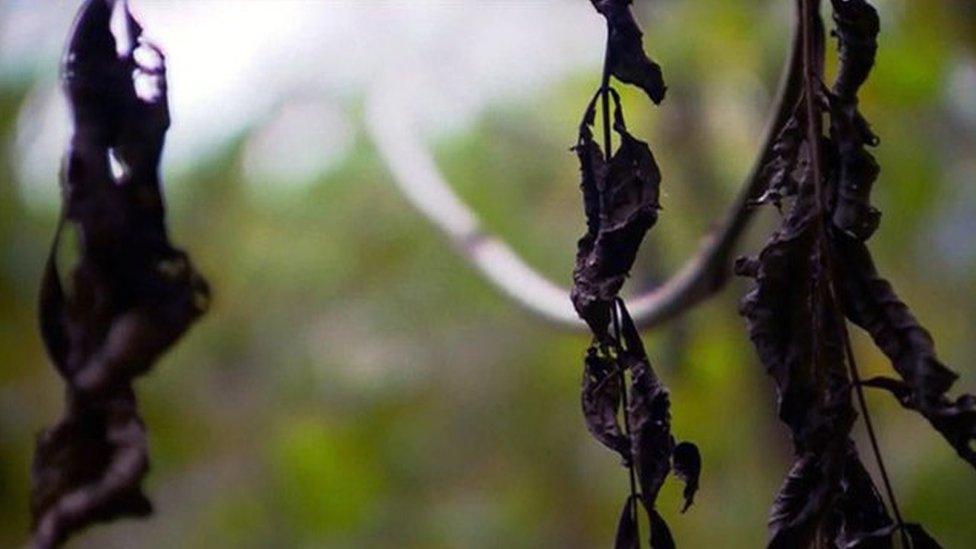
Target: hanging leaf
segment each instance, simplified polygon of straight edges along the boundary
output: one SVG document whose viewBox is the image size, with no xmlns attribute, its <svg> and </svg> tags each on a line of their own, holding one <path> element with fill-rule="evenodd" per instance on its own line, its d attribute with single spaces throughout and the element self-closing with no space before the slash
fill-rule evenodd
<svg viewBox="0 0 976 549">
<path fill-rule="evenodd" d="M 595 107 L 599 94 L 596 95 L 587 108 L 580 126 L 578 143 L 573 149 L 580 161 L 581 181 L 580 187 L 584 198 L 584 207 L 587 223 L 587 231 L 579 241 L 575 267 L 573 275 L 574 281 L 571 297 L 578 312 L 595 334 L 604 335 L 610 322 L 609 300 L 619 291 L 622 279 L 614 289 L 615 280 L 601 284 L 591 278 L 595 276 L 596 266 L 587 267 L 587 262 L 596 262 L 595 247 L 600 233 L 603 204 L 602 192 L 605 185 L 607 169 L 602 150 L 593 140 L 590 126 L 594 123 Z"/>
<path fill-rule="evenodd" d="M 42 282 L 39 311 L 42 336 L 50 358 L 67 385 L 67 408 L 60 422 L 39 437 L 32 466 L 32 519 L 35 547 L 53 547 L 90 523 L 150 514 L 151 506 L 140 486 L 148 470 L 147 445 L 132 380 L 148 371 L 156 359 L 171 346 L 208 307 L 209 287 L 193 268 L 186 254 L 170 245 L 166 232 L 158 165 L 169 120 L 164 60 L 159 50 L 141 38 L 142 31 L 123 0 L 88 0 L 81 8 L 70 35 L 62 71 L 62 83 L 71 110 L 73 129 L 62 172 L 64 207 Z M 64 261 L 63 246 L 79 250 L 70 261 Z"/>
<path fill-rule="evenodd" d="M 771 157 L 763 167 L 760 176 L 762 194 L 751 202 L 755 205 L 771 203 L 780 209 L 784 200 L 795 198 L 800 192 L 803 184 L 810 181 L 812 174 L 811 144 L 807 142 L 807 124 L 805 108 L 806 91 L 798 97 L 789 116 L 778 131 L 776 139 L 773 144 Z M 823 24 L 818 14 L 811 22 L 812 30 L 810 37 L 812 61 L 816 67 L 822 67 L 825 53 L 825 42 L 823 36 Z M 815 91 L 814 101 L 819 105 L 827 105 L 828 98 L 819 87 Z"/>
<path fill-rule="evenodd" d="M 847 440 L 835 441 L 830 447 L 820 452 L 808 452 L 797 458 L 790 470 L 784 483 L 776 497 L 771 513 L 769 523 L 771 537 L 767 547 L 771 549 L 782 549 L 811 546 L 833 510 L 831 506 L 836 502 L 839 496 L 842 472 L 844 464 L 843 451 L 836 447 L 845 444 Z"/>
<path fill-rule="evenodd" d="M 669 393 L 654 373 L 633 321 L 622 301 L 618 301 L 622 339 L 625 346 L 622 350 L 620 360 L 631 373 L 631 382 L 628 414 L 631 445 L 640 484 L 643 504 L 649 509 L 654 508 L 658 492 L 671 470 L 671 459 L 675 444 L 670 432 L 670 406 Z"/>
<path fill-rule="evenodd" d="M 694 501 L 694 497 L 699 487 L 699 479 L 701 468 L 701 458 L 699 450 L 695 444 L 686 441 L 678 444 L 674 447 L 672 458 L 674 471 L 676 475 L 685 482 L 685 487 L 683 492 L 684 502 L 681 512 L 685 513 Z"/>
<path fill-rule="evenodd" d="M 842 394 L 847 381 L 839 329 L 829 312 L 832 304 L 826 292 L 824 275 L 820 267 L 818 233 L 812 212 L 813 201 L 811 185 L 805 185 L 802 195 L 798 197 L 779 230 L 772 236 L 757 258 L 738 260 L 736 273 L 756 279 L 755 287 L 743 300 L 740 311 L 747 321 L 750 336 L 767 371 L 774 378 L 778 390 L 779 416 L 790 428 L 799 455 L 825 447 L 824 437 L 835 436 L 846 439 L 843 428 L 852 412 Z"/>
<path fill-rule="evenodd" d="M 831 219 L 835 227 L 857 239 L 866 240 L 876 231 L 880 220 L 880 212 L 869 204 L 871 188 L 879 173 L 880 169 L 872 155 L 866 151 L 865 146 L 877 146 L 878 140 L 858 110 L 858 90 L 867 78 L 874 64 L 877 48 L 877 37 L 880 26 L 877 11 L 864 0 L 832 0 L 836 29 L 834 34 L 838 37 L 840 65 L 830 101 L 831 136 L 837 151 L 837 202 Z"/>
<path fill-rule="evenodd" d="M 657 219 L 660 172 L 648 145 L 628 133 L 623 118 L 618 96 L 612 92 L 616 104 L 614 130 L 620 137 L 622 143 L 607 165 L 602 164 L 603 153 L 594 142 L 589 128 L 592 123 L 595 101 L 590 103 L 581 126 L 580 137 L 575 150 L 580 160 L 585 211 L 587 215 L 588 232 L 579 242 L 574 275 L 574 286 L 571 297 L 578 312 L 598 338 L 605 338 L 610 321 L 610 308 L 631 269 L 644 236 Z"/>
<path fill-rule="evenodd" d="M 912 545 L 912 549 L 943 549 L 941 545 L 920 525 L 915 523 L 910 523 L 903 526 L 911 541 Z"/>
<path fill-rule="evenodd" d="M 757 205 L 772 203 L 780 210 L 784 199 L 794 197 L 797 193 L 800 183 L 808 176 L 806 172 L 809 166 L 807 151 L 803 146 L 804 135 L 800 121 L 802 105 L 802 100 L 794 108 L 792 114 L 778 134 L 772 148 L 772 157 L 763 168 L 761 175 L 764 193 L 752 202 Z"/>
<path fill-rule="evenodd" d="M 655 505 L 658 494 L 672 468 L 672 459 L 680 466 L 677 472 L 686 482 L 686 510 L 697 486 L 702 462 L 696 446 L 684 442 L 679 455 L 675 456 L 676 445 L 670 431 L 670 402 L 668 392 L 652 370 L 643 345 L 632 319 L 622 301 L 618 300 L 617 305 L 620 312 L 621 335 L 624 343 L 621 360 L 631 373 L 631 382 L 628 416 L 632 451 L 641 490 L 642 501 L 651 519 L 652 529 L 652 547 L 673 547 L 674 543 L 664 520 L 656 511 Z"/>
<path fill-rule="evenodd" d="M 769 523 L 773 536 L 768 547 L 807 547 L 815 535 L 818 524 L 816 519 L 825 502 L 824 489 L 827 485 L 821 478 L 816 456 L 808 453 L 794 462 L 781 489 L 776 497 L 770 516 Z"/>
<path fill-rule="evenodd" d="M 976 468 L 976 406 L 976 397 L 966 394 L 953 401 L 944 396 L 935 401 L 930 401 L 923 406 L 919 400 L 918 392 L 905 382 L 885 377 L 878 377 L 862 382 L 865 386 L 883 389 L 891 393 L 904 408 L 920 412 L 930 423 L 956 450 L 959 456 Z"/>
<path fill-rule="evenodd" d="M 615 366 L 614 361 L 600 353 L 598 345 L 594 344 L 589 348 L 585 361 L 582 395 L 582 406 L 588 429 L 593 436 L 604 445 L 620 454 L 625 466 L 630 462 L 630 442 L 622 431 L 617 416 L 620 406 L 622 387 L 620 381 L 621 377 Z"/>
<path fill-rule="evenodd" d="M 880 31 L 880 20 L 876 9 L 864 0 L 831 0 L 836 27 L 833 33 L 838 38 L 839 52 L 839 66 L 838 73 L 833 89 L 835 94 L 843 98 L 856 100 L 856 94 L 867 79 L 874 65 L 878 45 L 877 38 Z"/>
<path fill-rule="evenodd" d="M 642 41 L 643 35 L 630 9 L 631 0 L 590 0 L 594 7 L 606 18 L 609 36 L 607 56 L 610 72 L 620 81 L 640 87 L 656 105 L 665 98 L 666 88 L 660 66 L 649 58 L 644 51 Z"/>
<path fill-rule="evenodd" d="M 657 511 L 653 509 L 649 509 L 651 537 L 650 540 L 650 545 L 652 549 L 675 549 L 676 546 L 675 541 L 667 524 Z"/>
<path fill-rule="evenodd" d="M 854 444 L 849 443 L 840 485 L 840 492 L 829 521 L 827 539 L 833 539 L 838 548 L 884 549 L 892 547 L 892 534 L 896 528 L 870 476 L 861 462 Z"/>
<path fill-rule="evenodd" d="M 864 244 L 837 234 L 833 242 L 839 260 L 839 268 L 843 274 L 839 289 L 845 312 L 850 320 L 867 331 L 872 337 L 876 345 L 887 355 L 895 369 L 908 384 L 917 392 L 920 405 L 924 406 L 938 401 L 941 395 L 950 389 L 958 376 L 939 361 L 935 354 L 934 343 L 928 331 L 919 323 L 906 305 L 897 297 L 890 284 L 879 275 L 869 252 Z"/>
<path fill-rule="evenodd" d="M 92 523 L 109 521 L 123 517 L 145 517 L 151 513 L 153 507 L 141 489 L 141 481 L 149 468 L 144 426 L 136 411 L 135 395 L 131 391 L 117 395 L 98 406 L 90 405 L 81 406 L 70 403 L 64 418 L 54 427 L 45 431 L 38 441 L 31 472 L 33 481 L 31 499 L 32 523 L 36 547 L 51 547 L 60 544 L 74 531 Z"/>
<path fill-rule="evenodd" d="M 874 386 L 888 390 L 907 408 L 920 412 L 947 440 L 962 458 L 976 468 L 976 450 L 972 447 L 976 436 L 976 396 L 964 395 L 952 401 L 946 395 L 958 376 L 938 360 L 931 335 L 917 320 L 906 305 L 898 298 L 890 284 L 879 275 L 865 244 L 838 234 L 833 240 L 836 252 L 841 259 L 840 269 L 843 274 L 843 282 L 839 289 L 847 317 L 868 332 L 876 344 L 889 359 L 903 382 L 875 380 Z"/>
<path fill-rule="evenodd" d="M 629 364 L 632 375 L 632 383 L 629 402 L 629 414 L 632 450 L 639 478 L 641 491 L 646 507 L 653 508 L 659 491 L 671 470 L 671 456 L 674 445 L 670 432 L 669 394 L 650 369 L 646 362 L 639 360 Z"/>
<path fill-rule="evenodd" d="M 616 549 L 640 549 L 637 528 L 636 503 L 639 499 L 635 496 L 630 496 L 627 499 L 621 513 L 618 524 L 614 547 Z"/>
<path fill-rule="evenodd" d="M 838 174 L 837 205 L 833 212 L 832 223 L 838 229 L 857 240 L 866 240 L 875 232 L 880 222 L 880 212 L 869 203 L 870 193 L 874 182 L 878 176 L 880 169 L 874 157 L 864 149 L 867 139 L 857 125 L 860 119 L 858 114 L 844 107 L 833 106 L 831 111 L 832 123 L 831 130 L 838 154 Z"/>
</svg>

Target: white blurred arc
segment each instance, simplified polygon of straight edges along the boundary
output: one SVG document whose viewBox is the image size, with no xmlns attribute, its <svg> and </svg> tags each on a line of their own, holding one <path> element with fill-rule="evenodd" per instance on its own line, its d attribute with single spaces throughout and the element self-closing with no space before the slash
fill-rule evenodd
<svg viewBox="0 0 976 549">
<path fill-rule="evenodd" d="M 411 99 L 398 85 L 409 77 L 409 71 L 403 67 L 389 71 L 372 86 L 367 99 L 366 126 L 397 187 L 412 205 L 448 236 L 459 252 L 473 264 L 487 280 L 525 309 L 548 321 L 576 330 L 585 329 L 585 325 L 578 317 L 569 298 L 569 290 L 549 280 L 530 266 L 502 239 L 483 230 L 476 214 L 459 198 L 438 168 L 417 127 Z M 760 150 L 738 196 L 719 225 L 703 239 L 698 251 L 679 271 L 661 286 L 626 300 L 635 322 L 642 327 L 650 327 L 675 316 L 719 290 L 728 278 L 732 249 L 753 215 L 748 203 L 758 187 L 759 173 L 766 162 L 776 134 L 787 116 L 797 91 L 796 70 L 800 48 L 794 31 L 793 47 L 782 75 L 772 116 L 768 122 Z"/>
</svg>

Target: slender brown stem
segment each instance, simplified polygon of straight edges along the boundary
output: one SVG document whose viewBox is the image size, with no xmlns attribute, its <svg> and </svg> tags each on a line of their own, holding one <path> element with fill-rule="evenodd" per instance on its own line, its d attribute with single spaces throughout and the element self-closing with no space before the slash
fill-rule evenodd
<svg viewBox="0 0 976 549">
<path fill-rule="evenodd" d="M 631 511 L 635 526 L 635 538 L 640 541 L 637 480 L 635 468 L 635 461 L 631 450 L 628 459 L 628 467 Z M 627 440 L 631 442 L 631 437 L 626 377 L 623 368 L 617 368 L 621 390 L 621 399 L 624 430 Z M 622 346 L 622 339 L 620 327 L 618 306 L 622 306 L 615 300 L 612 306 L 612 316 L 614 335 L 617 341 L 618 346 Z M 633 445 L 631 443 L 628 449 L 632 449 Z"/>
<path fill-rule="evenodd" d="M 841 303 L 838 299 L 834 282 L 836 275 L 830 248 L 827 244 L 829 236 L 824 204 L 820 143 L 822 132 L 820 110 L 816 105 L 822 80 L 820 66 L 815 60 L 813 26 L 818 16 L 819 0 L 800 0 L 803 59 L 803 92 L 806 115 L 807 142 L 815 188 L 816 221 L 821 232 L 819 257 L 827 274 L 827 284 L 828 295 L 836 315 L 836 322 L 841 334 L 847 363 L 879 472 L 905 548 L 912 547 L 903 528 L 904 523 L 883 458 L 860 381 L 860 377 Z"/>
<path fill-rule="evenodd" d="M 857 364 L 846 325 L 842 324 L 842 336 L 849 367 L 859 405 L 869 437 L 872 448 L 894 516 L 899 527 L 903 526 L 904 522 L 890 480 L 885 464 L 883 460 L 871 417 L 869 413 Z M 903 529 L 900 529 L 903 541 L 906 547 L 910 547 L 907 542 L 907 537 Z"/>
<path fill-rule="evenodd" d="M 607 30 L 607 40 L 601 86 L 601 103 L 604 151 L 608 167 L 612 156 L 612 140 L 610 110 L 610 28 L 608 23 Z M 628 468 L 630 495 L 629 504 L 635 527 L 635 537 L 639 545 L 640 535 L 637 490 L 635 463 L 631 452 L 627 463 Z M 629 413 L 629 406 L 627 392 L 627 380 L 623 368 L 618 368 L 624 429 L 628 443 L 631 439 Z M 611 305 L 611 318 L 613 326 L 613 336 L 616 341 L 618 361 L 622 345 L 622 338 L 620 326 L 620 314 L 618 310 L 619 303 L 615 300 Z M 604 209 L 602 188 L 600 193 L 601 209 L 601 216 Z"/>
</svg>

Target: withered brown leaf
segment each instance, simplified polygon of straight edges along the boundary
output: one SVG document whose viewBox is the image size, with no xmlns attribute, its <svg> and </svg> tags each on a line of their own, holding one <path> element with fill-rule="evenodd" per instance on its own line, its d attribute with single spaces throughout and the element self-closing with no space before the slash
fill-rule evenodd
<svg viewBox="0 0 976 549">
<path fill-rule="evenodd" d="M 621 400 L 621 379 L 614 360 L 600 351 L 599 345 L 593 344 L 587 352 L 584 370 L 582 396 L 582 408 L 588 429 L 593 436 L 607 447 L 619 453 L 624 463 L 630 463 L 630 442 L 623 432 L 617 418 Z"/>
<path fill-rule="evenodd" d="M 640 87 L 656 105 L 665 98 L 666 88 L 660 66 L 649 58 L 644 51 L 642 41 L 643 35 L 630 8 L 632 0 L 591 0 L 592 5 L 606 18 L 608 29 L 607 61 L 611 72 L 620 81 Z"/>
<path fill-rule="evenodd" d="M 681 512 L 685 512 L 694 502 L 694 497 L 699 488 L 699 480 L 701 469 L 701 457 L 700 452 L 695 444 L 685 441 L 677 444 L 674 448 L 672 454 L 673 468 L 676 476 L 685 482 L 685 487 L 683 492 L 684 502 Z"/>
<path fill-rule="evenodd" d="M 626 280 L 644 236 L 657 220 L 660 171 L 647 144 L 635 138 L 626 130 L 617 93 L 612 91 L 615 102 L 615 121 L 612 128 L 620 136 L 621 144 L 608 163 L 604 163 L 602 150 L 593 140 L 590 128 L 593 122 L 596 98 L 590 103 L 580 127 L 579 141 L 574 148 L 580 161 L 582 178 L 581 185 L 587 222 L 587 233 L 579 240 L 574 275 L 574 285 L 571 296 L 577 311 L 599 338 L 606 335 L 610 322 L 612 303 Z"/>
<path fill-rule="evenodd" d="M 614 546 L 615 549 L 639 549 L 640 545 L 640 541 L 638 537 L 637 527 L 636 505 L 639 500 L 638 496 L 631 496 L 626 500 L 619 519 L 617 529 Z"/>
</svg>

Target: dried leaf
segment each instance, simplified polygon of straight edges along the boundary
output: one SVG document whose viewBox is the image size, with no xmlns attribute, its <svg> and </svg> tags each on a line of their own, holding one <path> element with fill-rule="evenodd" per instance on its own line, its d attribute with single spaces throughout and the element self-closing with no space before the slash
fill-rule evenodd
<svg viewBox="0 0 976 549">
<path fill-rule="evenodd" d="M 804 93 L 798 97 L 790 116 L 780 129 L 772 148 L 772 156 L 763 167 L 759 177 L 762 183 L 763 194 L 752 201 L 752 205 L 771 203 L 781 210 L 783 200 L 794 198 L 799 194 L 802 185 L 812 178 L 810 144 L 806 142 L 807 138 L 806 132 L 807 124 Z M 812 33 L 814 62 L 816 66 L 822 67 L 824 54 L 823 25 L 818 15 L 814 20 L 815 32 Z M 826 106 L 828 99 L 822 90 L 817 89 L 816 103 Z"/>
<path fill-rule="evenodd" d="M 911 541 L 912 545 L 912 549 L 942 549 L 942 547 L 921 525 L 914 523 L 904 524 L 905 530 Z"/>
<path fill-rule="evenodd" d="M 848 446 L 847 457 L 842 474 L 839 497 L 835 505 L 832 522 L 834 533 L 832 537 L 838 548 L 887 549 L 892 547 L 892 536 L 895 526 L 870 476 L 861 462 L 853 443 Z"/>
<path fill-rule="evenodd" d="M 619 519 L 618 524 L 614 547 L 616 549 L 639 549 L 640 547 L 637 530 L 636 503 L 639 500 L 635 497 L 628 497 L 623 508 Z"/>
<path fill-rule="evenodd" d="M 830 102 L 831 136 L 837 153 L 837 201 L 832 217 L 833 225 L 855 238 L 865 240 L 875 232 L 880 220 L 880 212 L 869 204 L 871 188 L 880 170 L 873 156 L 865 150 L 865 145 L 876 146 L 879 140 L 871 131 L 868 124 L 858 111 L 857 92 L 868 76 L 874 64 L 880 23 L 876 10 L 864 0 L 832 0 L 836 25 L 835 33 L 839 41 L 840 66 Z"/>
<path fill-rule="evenodd" d="M 877 385 L 892 392 L 905 407 L 918 411 L 949 441 L 963 459 L 976 467 L 976 451 L 972 447 L 976 432 L 976 414 L 973 403 L 976 399 L 971 395 L 963 395 L 953 402 L 946 395 L 958 376 L 938 360 L 931 335 L 920 324 L 908 308 L 897 296 L 889 283 L 879 276 L 869 252 L 864 244 L 838 234 L 833 240 L 838 257 L 842 260 L 843 283 L 839 289 L 845 312 L 850 320 L 865 329 L 872 337 L 875 343 L 888 357 L 904 383 L 897 386 L 891 384 Z"/>
<path fill-rule="evenodd" d="M 600 296 L 601 288 L 596 282 L 590 280 L 591 274 L 584 278 L 583 271 L 586 262 L 595 260 L 595 247 L 600 233 L 603 198 L 601 193 L 605 185 L 607 169 L 602 150 L 594 141 L 590 127 L 594 123 L 595 107 L 599 94 L 596 95 L 586 109 L 583 121 L 580 125 L 578 144 L 573 148 L 580 162 L 581 180 L 580 185 L 584 200 L 584 207 L 587 223 L 587 231 L 579 241 L 574 274 L 574 285 L 571 297 L 576 308 L 595 334 L 605 334 L 610 321 L 609 298 Z M 615 295 L 620 286 L 602 291 Z"/>
<path fill-rule="evenodd" d="M 671 456 L 674 444 L 670 431 L 669 393 L 655 376 L 646 362 L 641 360 L 631 363 L 632 381 L 629 403 L 629 414 L 632 450 L 645 503 L 649 508 L 653 507 L 660 489 L 671 470 Z"/>
<path fill-rule="evenodd" d="M 838 498 L 841 471 L 843 466 L 843 460 L 837 451 L 825 451 L 820 453 L 808 452 L 797 458 L 790 470 L 785 481 L 776 498 L 770 516 L 769 525 L 772 535 L 767 547 L 771 549 L 782 549 L 811 546 L 830 510 L 830 506 Z"/>
<path fill-rule="evenodd" d="M 770 203 L 774 204 L 778 209 L 782 208 L 782 200 L 796 196 L 800 184 L 807 176 L 806 172 L 808 164 L 806 150 L 804 146 L 804 135 L 801 123 L 802 101 L 795 106 L 792 114 L 780 131 L 772 147 L 772 157 L 763 168 L 761 175 L 764 193 L 752 202 L 756 205 Z"/>
<path fill-rule="evenodd" d="M 122 517 L 146 517 L 153 508 L 141 489 L 140 481 L 148 469 L 148 455 L 144 427 L 137 414 L 135 396 L 131 390 L 99 405 L 71 405 L 64 419 L 40 437 L 31 470 L 33 482 L 31 505 L 35 546 L 52 547 L 61 543 L 75 530 L 92 523 L 112 520 Z"/>
<path fill-rule="evenodd" d="M 667 524 L 661 516 L 655 509 L 651 508 L 648 512 L 650 520 L 650 529 L 651 533 L 650 544 L 652 549 L 675 549 L 676 545 L 673 537 Z"/>
<path fill-rule="evenodd" d="M 589 348 L 585 361 L 582 395 L 582 407 L 588 430 L 601 443 L 620 454 L 625 464 L 630 462 L 630 444 L 617 419 L 621 398 L 621 379 L 613 360 L 603 355 L 598 349 L 598 345 L 594 344 Z"/>
<path fill-rule="evenodd" d="M 631 382 L 628 414 L 632 453 L 637 472 L 644 504 L 650 511 L 654 508 L 658 493 L 671 470 L 671 459 L 675 444 L 670 432 L 670 404 L 668 391 L 653 372 L 636 328 L 622 301 L 619 301 L 621 332 L 625 346 L 622 350 L 620 361 L 631 373 Z"/>
<path fill-rule="evenodd" d="M 699 487 L 699 479 L 701 468 L 701 458 L 699 450 L 695 444 L 688 442 L 681 442 L 674 447 L 673 452 L 672 459 L 675 475 L 682 479 L 685 483 L 685 487 L 683 492 L 684 502 L 681 512 L 685 513 L 694 501 L 694 497 Z"/>
<path fill-rule="evenodd" d="M 897 297 L 890 284 L 878 274 L 869 251 L 863 243 L 838 235 L 832 240 L 839 260 L 838 266 L 842 273 L 841 285 L 839 291 L 845 312 L 850 320 L 867 331 L 872 337 L 875 343 L 888 357 L 902 378 L 918 392 L 919 401 L 922 406 L 938 400 L 950 388 L 958 376 L 939 361 L 935 355 L 934 344 L 929 332 L 919 324 L 907 306 Z"/>
<path fill-rule="evenodd" d="M 838 163 L 837 180 L 837 204 L 833 212 L 831 220 L 834 226 L 851 237 L 860 240 L 866 240 L 875 232 L 880 222 L 880 212 L 869 203 L 870 193 L 874 182 L 878 176 L 880 169 L 875 159 L 864 147 L 866 139 L 857 127 L 857 122 L 861 117 L 855 112 L 851 113 L 848 107 L 834 106 L 831 111 L 832 120 L 831 131 L 833 140 L 837 147 Z"/>
<path fill-rule="evenodd" d="M 820 496 L 811 505 L 807 503 L 815 499 L 816 491 L 825 485 L 818 476 L 817 457 L 811 453 L 797 459 L 792 466 L 774 502 L 769 521 L 770 528 L 774 533 L 768 547 L 802 547 L 808 545 L 815 535 L 818 524 L 813 520 L 817 515 L 816 511 L 824 506 L 823 490 L 818 491 Z M 813 511 L 808 510 L 808 505 L 813 508 Z"/>
<path fill-rule="evenodd" d="M 935 401 L 931 401 L 923 407 L 918 399 L 918 392 L 905 382 L 883 377 L 878 377 L 862 382 L 866 386 L 888 390 L 905 408 L 917 411 L 923 415 L 930 423 L 953 447 L 961 458 L 976 468 L 976 406 L 976 396 L 965 394 L 953 401 L 944 396 Z"/>
<path fill-rule="evenodd" d="M 878 45 L 876 40 L 880 30 L 880 19 L 874 7 L 864 0 L 831 0 L 836 28 L 833 34 L 838 37 L 840 59 L 838 73 L 833 89 L 834 93 L 842 98 L 855 99 L 857 92 L 866 80 L 874 64 Z"/>
<path fill-rule="evenodd" d="M 739 259 L 735 268 L 738 274 L 755 278 L 756 286 L 742 301 L 740 312 L 746 318 L 750 336 L 767 371 L 776 382 L 779 398 L 779 416 L 791 429 L 798 454 L 823 449 L 825 439 L 846 423 L 852 412 L 842 393 L 847 380 L 840 333 L 830 311 L 832 304 L 826 291 L 825 273 L 821 271 L 817 229 L 810 210 L 814 200 L 808 184 L 781 225 L 756 259 Z M 846 433 L 840 432 L 841 439 L 846 439 Z"/>
<path fill-rule="evenodd" d="M 592 5 L 607 19 L 609 36 L 607 53 L 610 71 L 620 81 L 640 87 L 656 105 L 665 98 L 666 88 L 660 66 L 647 57 L 642 46 L 642 33 L 630 9 L 631 0 L 591 0 Z"/>
<path fill-rule="evenodd" d="M 587 215 L 588 231 L 579 242 L 574 275 L 574 286 L 571 298 L 580 316 L 585 319 L 598 338 L 604 339 L 610 322 L 610 308 L 631 269 L 644 236 L 657 219 L 660 172 L 648 145 L 628 134 L 621 112 L 618 95 L 612 92 L 616 104 L 614 130 L 620 137 L 622 143 L 607 165 L 602 164 L 602 151 L 593 141 L 589 126 L 592 122 L 595 102 L 591 102 L 581 126 L 579 142 L 574 148 L 580 160 L 585 211 Z"/>
</svg>

